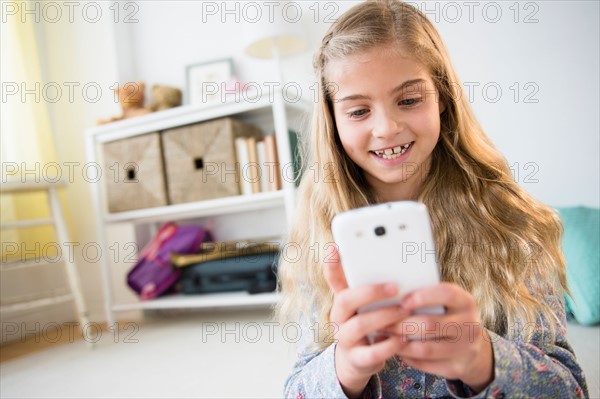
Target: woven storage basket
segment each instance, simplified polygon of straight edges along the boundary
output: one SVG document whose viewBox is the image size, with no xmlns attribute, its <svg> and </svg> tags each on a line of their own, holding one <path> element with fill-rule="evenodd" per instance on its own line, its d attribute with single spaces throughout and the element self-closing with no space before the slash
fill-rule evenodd
<svg viewBox="0 0 600 399">
<path fill-rule="evenodd" d="M 236 163 L 235 138 L 240 137 L 260 137 L 261 132 L 258 127 L 230 118 L 225 118 L 177 128 L 164 131 L 162 137 L 169 201 L 174 204 L 220 198 L 240 194 L 240 177 Z"/>
<path fill-rule="evenodd" d="M 106 143 L 103 147 L 105 180 L 107 181 L 107 198 L 109 212 L 116 212 L 167 205 L 167 200 L 162 157 L 161 152 L 161 144 L 158 132 Z"/>
</svg>

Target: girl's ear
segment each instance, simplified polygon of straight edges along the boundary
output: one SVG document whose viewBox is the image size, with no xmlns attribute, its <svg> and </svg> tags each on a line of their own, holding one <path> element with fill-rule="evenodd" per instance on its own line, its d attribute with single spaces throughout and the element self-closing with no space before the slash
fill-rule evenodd
<svg viewBox="0 0 600 399">
<path fill-rule="evenodd" d="M 444 102 L 443 101 L 439 101 L 439 112 L 440 116 L 446 109 L 446 106 Z"/>
</svg>

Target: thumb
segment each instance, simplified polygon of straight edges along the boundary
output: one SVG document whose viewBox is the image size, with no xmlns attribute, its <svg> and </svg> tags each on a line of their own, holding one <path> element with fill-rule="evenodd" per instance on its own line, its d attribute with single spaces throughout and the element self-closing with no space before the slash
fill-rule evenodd
<svg viewBox="0 0 600 399">
<path fill-rule="evenodd" d="M 324 276 L 327 283 L 334 293 L 337 293 L 348 288 L 348 284 L 341 264 L 340 257 L 335 244 L 329 244 L 324 261 Z"/>
</svg>

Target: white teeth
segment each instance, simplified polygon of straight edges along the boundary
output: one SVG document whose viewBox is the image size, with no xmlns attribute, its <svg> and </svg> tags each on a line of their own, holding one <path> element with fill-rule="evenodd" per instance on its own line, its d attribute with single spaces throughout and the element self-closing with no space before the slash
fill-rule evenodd
<svg viewBox="0 0 600 399">
<path fill-rule="evenodd" d="M 392 149 L 378 150 L 373 152 L 378 156 L 382 158 L 389 160 L 397 158 L 406 152 L 409 147 L 411 146 L 412 142 L 402 146 L 395 147 Z"/>
</svg>

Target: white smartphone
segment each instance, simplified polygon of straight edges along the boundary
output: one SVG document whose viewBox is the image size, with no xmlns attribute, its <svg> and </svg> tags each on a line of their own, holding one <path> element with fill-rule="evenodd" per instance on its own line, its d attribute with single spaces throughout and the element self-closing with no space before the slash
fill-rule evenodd
<svg viewBox="0 0 600 399">
<path fill-rule="evenodd" d="M 407 293 L 420 288 L 440 283 L 439 270 L 429 214 L 424 204 L 412 201 L 398 201 L 354 209 L 335 216 L 332 222 L 332 233 L 339 250 L 340 258 L 349 287 L 389 282 L 398 282 L 398 297 L 372 303 L 359 309 L 359 312 L 369 311 L 386 306 L 397 305 Z M 427 314 L 441 314 L 445 312 L 441 305 L 419 309 L 414 313 Z"/>
</svg>

